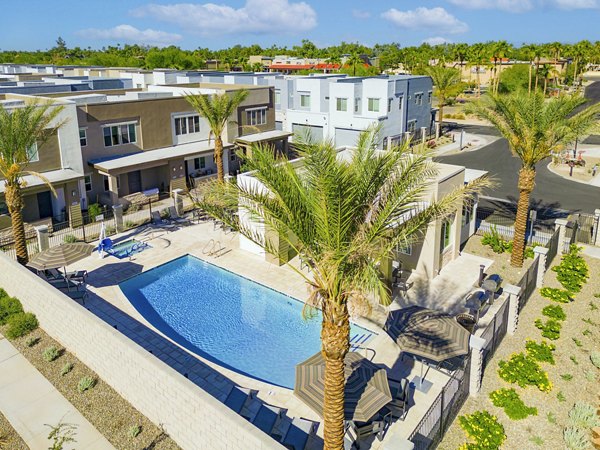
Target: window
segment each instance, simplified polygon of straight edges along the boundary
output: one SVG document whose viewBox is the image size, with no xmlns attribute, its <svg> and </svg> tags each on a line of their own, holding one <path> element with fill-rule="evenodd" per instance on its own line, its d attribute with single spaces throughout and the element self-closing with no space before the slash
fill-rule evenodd
<svg viewBox="0 0 600 450">
<path fill-rule="evenodd" d="M 418 105 L 422 105 L 423 103 L 423 93 L 416 93 L 415 96 L 415 104 Z"/>
<path fill-rule="evenodd" d="M 105 176 L 103 176 L 103 181 L 104 191 L 107 192 L 109 191 L 109 177 Z M 120 177 L 118 176 L 116 177 L 117 185 L 117 192 L 120 188 Z"/>
<path fill-rule="evenodd" d="M 450 220 L 447 219 L 442 222 L 441 236 L 440 239 L 440 251 L 444 251 L 445 250 L 450 246 L 451 242 L 450 238 L 451 232 L 451 224 Z"/>
<path fill-rule="evenodd" d="M 413 245 L 409 244 L 405 247 L 397 246 L 397 251 L 400 253 L 407 255 L 412 255 L 412 246 Z"/>
<path fill-rule="evenodd" d="M 368 98 L 368 111 L 371 112 L 379 112 L 379 103 L 380 99 L 378 98 Z"/>
<path fill-rule="evenodd" d="M 413 133 L 416 131 L 416 120 L 412 120 L 408 122 L 407 127 L 407 131 Z"/>
<path fill-rule="evenodd" d="M 347 98 L 336 98 L 336 110 L 339 111 L 347 111 Z"/>
<path fill-rule="evenodd" d="M 430 90 L 428 93 L 428 104 L 430 104 L 431 106 L 432 102 L 432 93 Z"/>
<path fill-rule="evenodd" d="M 388 101 L 388 110 L 387 108 L 388 113 L 391 112 L 393 103 L 393 98 L 389 98 Z"/>
<path fill-rule="evenodd" d="M 87 146 L 87 130 L 84 128 L 80 128 L 79 130 L 80 146 L 83 147 Z"/>
<path fill-rule="evenodd" d="M 206 165 L 205 158 L 206 157 L 199 157 L 194 159 L 194 170 L 204 169 Z"/>
<path fill-rule="evenodd" d="M 129 123 L 127 124 L 111 125 L 103 127 L 104 143 L 106 148 L 107 147 L 131 143 L 135 143 L 137 141 L 136 136 L 136 127 L 135 123 Z"/>
<path fill-rule="evenodd" d="M 35 162 L 39 161 L 39 155 L 37 143 L 33 143 L 27 150 L 27 155 L 29 163 L 30 162 Z"/>
<path fill-rule="evenodd" d="M 92 178 L 91 174 L 84 176 L 84 181 L 86 193 L 92 190 Z"/>
<path fill-rule="evenodd" d="M 355 98 L 354 103 L 354 111 L 355 113 L 359 113 L 361 108 L 361 98 Z"/>
<path fill-rule="evenodd" d="M 281 91 L 279 90 L 275 90 L 275 105 L 280 105 L 281 103 Z"/>
<path fill-rule="evenodd" d="M 194 115 L 179 116 L 174 118 L 175 132 L 177 136 L 189 134 L 196 133 L 200 132 L 200 128 L 199 121 L 200 118 L 198 114 L 192 114 Z"/>
<path fill-rule="evenodd" d="M 464 201 L 462 209 L 462 226 L 464 226 L 469 223 L 470 223 L 471 219 L 471 216 L 473 207 L 472 200 L 468 199 Z"/>
<path fill-rule="evenodd" d="M 403 105 L 403 97 L 402 96 L 400 97 L 399 98 L 398 108 L 401 112 Z"/>
<path fill-rule="evenodd" d="M 249 110 L 246 110 L 247 120 L 247 125 L 253 125 L 253 126 L 266 124 L 266 119 L 267 107 Z"/>
<path fill-rule="evenodd" d="M 310 93 L 300 93 L 300 106 L 303 108 L 310 108 L 310 103 L 311 98 L 310 97 Z"/>
</svg>

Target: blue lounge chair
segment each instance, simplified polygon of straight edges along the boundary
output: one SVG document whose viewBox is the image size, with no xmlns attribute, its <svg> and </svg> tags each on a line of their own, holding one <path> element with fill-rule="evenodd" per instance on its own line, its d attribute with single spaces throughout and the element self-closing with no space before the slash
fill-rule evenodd
<svg viewBox="0 0 600 450">
<path fill-rule="evenodd" d="M 271 434 L 276 423 L 285 413 L 284 409 L 265 404 L 262 404 L 256 415 L 252 421 L 255 426 L 267 434 Z"/>
<path fill-rule="evenodd" d="M 295 417 L 287 431 L 283 437 L 281 443 L 287 448 L 291 450 L 304 450 L 310 436 L 315 434 L 316 430 L 316 425 L 314 422 L 304 419 Z"/>
<path fill-rule="evenodd" d="M 242 410 L 247 400 L 253 398 L 254 394 L 252 390 L 247 389 L 233 386 L 227 397 L 224 404 L 234 411 L 239 414 Z"/>
</svg>

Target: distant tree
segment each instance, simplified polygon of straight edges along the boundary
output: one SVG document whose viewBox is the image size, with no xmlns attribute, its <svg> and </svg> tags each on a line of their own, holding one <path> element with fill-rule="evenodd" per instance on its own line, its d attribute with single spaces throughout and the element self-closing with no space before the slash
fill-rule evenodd
<svg viewBox="0 0 600 450">
<path fill-rule="evenodd" d="M 486 45 L 478 43 L 471 46 L 469 54 L 469 61 L 470 65 L 476 67 L 477 91 L 477 97 L 480 97 L 481 93 L 481 81 L 480 74 L 481 68 L 489 66 L 489 51 Z"/>
<path fill-rule="evenodd" d="M 531 70 L 530 72 L 531 65 L 523 63 L 524 64 L 515 64 L 509 68 L 503 71 L 500 77 L 498 88 L 498 93 L 507 93 L 519 91 L 527 91 L 531 82 Z"/>
<path fill-rule="evenodd" d="M 434 86 L 434 94 L 438 101 L 438 106 L 439 110 L 438 115 L 438 121 L 440 125 L 440 130 L 442 129 L 443 121 L 443 109 L 449 97 L 456 96 L 460 88 L 461 75 L 458 69 L 446 67 L 441 65 L 427 67 L 426 74 L 432 78 Z"/>
<path fill-rule="evenodd" d="M 364 63 L 362 59 L 358 53 L 354 53 L 350 55 L 350 57 L 345 61 L 345 65 L 346 65 L 352 68 L 352 75 L 356 77 L 356 72 L 357 66 L 362 66 Z"/>
</svg>

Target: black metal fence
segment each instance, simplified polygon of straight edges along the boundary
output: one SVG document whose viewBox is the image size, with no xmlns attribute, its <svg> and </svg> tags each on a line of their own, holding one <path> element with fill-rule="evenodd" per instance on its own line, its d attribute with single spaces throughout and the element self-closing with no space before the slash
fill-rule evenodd
<svg viewBox="0 0 600 450">
<path fill-rule="evenodd" d="M 591 245 L 593 245 L 598 231 L 598 225 L 596 217 L 594 215 L 583 213 L 580 213 L 569 216 L 569 224 L 567 228 L 566 236 L 569 240 L 570 243 L 581 243 Z"/>
<path fill-rule="evenodd" d="M 558 252 L 559 242 L 559 230 L 556 230 L 546 246 L 548 248 L 548 252 L 546 256 L 545 270 L 548 270 Z"/>
<path fill-rule="evenodd" d="M 430 407 L 408 439 L 415 445 L 415 450 L 426 450 L 435 448 L 439 443 L 450 425 L 457 415 L 469 394 L 470 370 L 470 356 L 465 357 L 463 366 L 457 369 L 452 375 L 442 390 L 437 396 Z"/>
<path fill-rule="evenodd" d="M 521 295 L 519 303 L 519 311 L 524 307 L 535 290 L 539 267 L 539 258 L 535 258 L 533 263 L 527 271 L 523 276 L 517 285 L 521 288 Z"/>
<path fill-rule="evenodd" d="M 481 335 L 480 337 L 487 341 L 483 350 L 483 369 L 484 371 L 499 345 L 507 334 L 508 325 L 509 301 L 505 301 L 504 303 L 495 315 L 493 320 Z"/>
<path fill-rule="evenodd" d="M 506 240 L 511 240 L 514 236 L 514 228 L 515 218 L 509 212 L 491 208 L 483 207 L 478 207 L 476 215 L 475 234 L 483 236 L 485 234 L 495 230 L 500 236 Z M 529 220 L 527 224 L 526 233 L 526 241 L 530 244 L 536 243 L 537 244 L 546 245 L 552 237 L 553 229 L 549 227 L 547 221 L 543 220 Z"/>
</svg>

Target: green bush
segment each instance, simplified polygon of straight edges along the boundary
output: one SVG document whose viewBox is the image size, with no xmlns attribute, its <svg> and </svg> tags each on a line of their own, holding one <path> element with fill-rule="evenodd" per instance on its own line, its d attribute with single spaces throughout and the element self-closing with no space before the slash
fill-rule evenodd
<svg viewBox="0 0 600 450">
<path fill-rule="evenodd" d="M 596 368 L 600 369 L 600 352 L 598 351 L 593 351 L 590 355 L 590 359 L 592 363 Z"/>
<path fill-rule="evenodd" d="M 508 417 L 513 420 L 519 420 L 524 419 L 530 415 L 537 415 L 538 411 L 536 407 L 528 407 L 520 398 L 516 390 L 512 388 L 510 389 L 500 389 L 490 393 L 490 399 L 495 406 L 503 408 Z"/>
<path fill-rule="evenodd" d="M 597 408 L 592 405 L 585 402 L 577 402 L 569 412 L 569 420 L 572 426 L 578 428 L 587 430 L 600 425 L 600 416 L 597 415 Z"/>
<path fill-rule="evenodd" d="M 536 360 L 537 361 L 550 363 L 550 364 L 554 365 L 555 361 L 553 353 L 557 347 L 554 344 L 543 341 L 539 343 L 532 340 L 527 340 L 526 345 L 527 355 Z"/>
<path fill-rule="evenodd" d="M 560 305 L 547 305 L 547 306 L 543 308 L 542 313 L 543 315 L 552 319 L 563 321 L 566 320 L 566 314 L 563 309 Z"/>
<path fill-rule="evenodd" d="M 580 429 L 572 427 L 567 427 L 563 433 L 563 437 L 565 444 L 567 450 L 585 450 L 590 448 L 589 440 L 586 432 Z"/>
<path fill-rule="evenodd" d="M 61 371 L 61 375 L 64 376 L 71 372 L 74 366 L 73 363 L 68 362 L 62 367 Z"/>
<path fill-rule="evenodd" d="M 64 243 L 73 243 L 77 242 L 77 238 L 74 235 L 70 234 L 69 235 L 65 235 L 63 239 Z"/>
<path fill-rule="evenodd" d="M 487 411 L 477 411 L 471 414 L 459 417 L 459 424 L 466 434 L 468 439 L 472 441 L 461 446 L 459 450 L 499 450 L 506 439 L 505 431 L 503 425 L 499 423 L 496 417 L 492 415 Z"/>
<path fill-rule="evenodd" d="M 21 312 L 13 315 L 8 319 L 8 328 L 6 331 L 6 336 L 10 339 L 15 339 L 24 336 L 37 328 L 39 324 L 34 314 Z"/>
<path fill-rule="evenodd" d="M 6 296 L 0 296 L 0 325 L 6 324 L 9 318 L 13 315 L 24 312 L 20 301 L 14 297 L 10 297 Z"/>
<path fill-rule="evenodd" d="M 567 374 L 561 374 L 560 377 L 565 381 L 571 381 L 573 379 L 573 375 L 569 373 L 565 373 Z"/>
<path fill-rule="evenodd" d="M 142 429 L 140 425 L 132 425 L 134 426 L 130 426 L 128 430 L 128 433 L 131 438 L 135 438 L 141 433 Z"/>
<path fill-rule="evenodd" d="M 49 346 L 51 347 L 47 347 L 43 352 L 42 355 L 45 361 L 50 362 L 51 362 L 57 359 L 60 355 L 60 353 L 56 346 Z"/>
<path fill-rule="evenodd" d="M 596 372 L 592 369 L 584 372 L 584 376 L 588 382 L 595 382 L 597 378 L 597 376 Z"/>
<path fill-rule="evenodd" d="M 568 303 L 574 300 L 573 299 L 570 292 L 561 289 L 545 287 L 540 289 L 540 294 L 544 297 L 556 302 L 561 303 Z"/>
<path fill-rule="evenodd" d="M 562 326 L 561 322 L 554 319 L 548 319 L 545 323 L 540 319 L 535 320 L 535 326 L 542 331 L 542 336 L 552 340 L 557 340 L 560 336 L 560 331 Z"/>
<path fill-rule="evenodd" d="M 36 345 L 40 340 L 39 338 L 33 337 L 31 338 L 29 338 L 26 342 L 26 346 L 30 348 Z"/>
<path fill-rule="evenodd" d="M 485 232 L 481 241 L 482 244 L 488 246 L 496 253 L 500 254 L 511 250 L 512 246 L 511 242 L 504 240 L 499 234 L 495 225 L 492 225 L 489 232 Z"/>
<path fill-rule="evenodd" d="M 573 244 L 570 247 L 569 253 L 563 256 L 560 264 L 551 269 L 557 273 L 557 279 L 565 289 L 571 293 L 575 293 L 579 292 L 586 281 L 588 277 L 589 269 L 586 262 L 579 254 L 581 248 Z"/>
<path fill-rule="evenodd" d="M 547 374 L 533 358 L 521 353 L 511 355 L 509 361 L 500 361 L 499 366 L 498 373 L 500 377 L 507 382 L 519 385 L 520 387 L 535 386 L 542 392 L 549 392 L 552 388 L 552 384 L 549 380 Z"/>
<path fill-rule="evenodd" d="M 92 388 L 96 385 L 96 380 L 92 377 L 88 376 L 84 376 L 79 380 L 78 385 L 78 390 L 81 394 L 88 390 Z"/>
<path fill-rule="evenodd" d="M 102 207 L 97 203 L 93 203 L 95 204 L 90 204 L 88 207 L 88 215 L 91 220 L 94 221 L 96 217 L 102 214 Z"/>
</svg>

